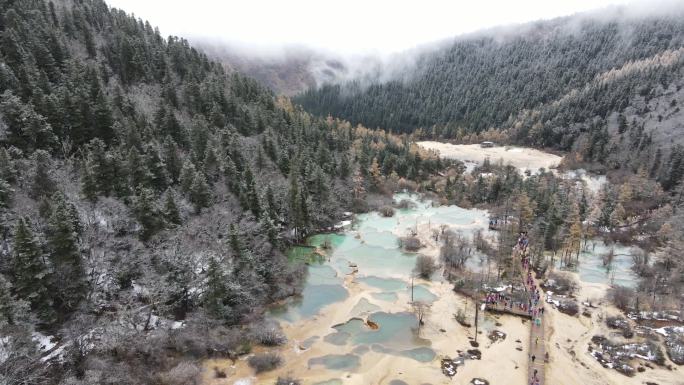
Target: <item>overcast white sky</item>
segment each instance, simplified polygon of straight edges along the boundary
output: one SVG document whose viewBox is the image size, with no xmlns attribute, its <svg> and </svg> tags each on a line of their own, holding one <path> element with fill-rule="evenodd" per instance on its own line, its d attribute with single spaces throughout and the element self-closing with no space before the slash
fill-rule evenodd
<svg viewBox="0 0 684 385">
<path fill-rule="evenodd" d="M 261 48 L 266 48 L 286 44 L 296 44 L 343 53 L 391 53 L 411 48 L 417 45 L 489 27 L 556 17 L 615 4 L 631 3 L 632 0 L 418 0 L 411 1 L 393 0 L 148 0 L 107 0 L 110 5 L 124 10 L 150 22 L 159 27 L 163 35 L 172 34 L 188 38 L 199 37 L 214 38 Z"/>
</svg>

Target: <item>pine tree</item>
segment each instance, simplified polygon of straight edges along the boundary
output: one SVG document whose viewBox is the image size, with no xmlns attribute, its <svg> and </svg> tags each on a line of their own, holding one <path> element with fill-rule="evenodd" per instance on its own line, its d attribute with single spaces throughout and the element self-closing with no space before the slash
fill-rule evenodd
<svg viewBox="0 0 684 385">
<path fill-rule="evenodd" d="M 670 190 L 675 187 L 684 176 L 684 146 L 680 145 L 675 145 L 671 151 L 669 159 L 667 165 L 667 171 L 665 175 L 662 183 L 665 190 Z"/>
<path fill-rule="evenodd" d="M 164 191 L 168 185 L 168 177 L 166 173 L 166 167 L 157 150 L 155 146 L 149 146 L 146 153 L 145 160 L 145 167 L 148 171 L 150 176 L 149 180 L 150 186 L 157 191 Z"/>
<path fill-rule="evenodd" d="M 313 178 L 313 187 L 311 191 L 315 201 L 317 205 L 323 206 L 326 202 L 328 198 L 329 192 L 329 181 L 326 175 L 322 169 L 317 167 L 314 173 Z"/>
<path fill-rule="evenodd" d="M 70 211 L 69 205 L 61 194 L 57 193 L 52 197 L 52 214 L 48 222 L 47 243 L 50 258 L 53 268 L 52 283 L 56 296 L 55 301 L 62 312 L 69 312 L 75 309 L 85 295 L 85 273 L 78 245 L 78 235 L 74 227 L 74 218 Z"/>
<path fill-rule="evenodd" d="M 128 171 L 130 185 L 136 187 L 141 186 L 148 187 L 152 178 L 151 174 L 144 163 L 139 151 L 134 147 L 129 150 L 126 163 L 126 167 Z"/>
<path fill-rule="evenodd" d="M 262 219 L 262 228 L 263 232 L 267 235 L 269 242 L 274 248 L 279 248 L 278 232 L 275 226 L 273 221 L 270 216 L 264 216 Z"/>
<path fill-rule="evenodd" d="M 617 203 L 613 197 L 613 193 L 608 186 L 605 186 L 599 191 L 599 195 L 597 205 L 598 212 L 597 221 L 598 226 L 612 226 L 611 220 L 611 216 L 615 208 Z"/>
<path fill-rule="evenodd" d="M 657 177 L 661 167 L 662 157 L 662 150 L 661 148 L 657 148 L 653 162 L 650 169 L 649 176 L 649 177 L 654 179 Z"/>
<path fill-rule="evenodd" d="M 208 148 L 206 152 L 204 160 L 203 159 L 204 172 L 209 183 L 212 184 L 218 179 L 219 175 L 219 163 L 217 158 L 216 153 L 213 148 Z"/>
<path fill-rule="evenodd" d="M 98 187 L 97 183 L 92 167 L 90 160 L 86 160 L 82 174 L 81 181 L 81 191 L 83 195 L 86 199 L 92 203 L 96 202 L 98 198 Z"/>
<path fill-rule="evenodd" d="M 84 39 L 86 50 L 87 53 L 89 58 L 92 59 L 96 57 L 97 51 L 93 36 L 89 28 L 85 27 L 83 31 Z"/>
<path fill-rule="evenodd" d="M 44 117 L 35 111 L 33 104 L 29 103 L 23 103 L 20 98 L 14 95 L 11 90 L 6 90 L 0 97 L 0 112 L 8 128 L 6 143 L 17 147 L 25 151 L 31 151 L 39 149 L 43 149 L 48 150 L 55 144 L 56 138 L 50 125 Z M 23 84 L 36 84 L 28 81 Z"/>
<path fill-rule="evenodd" d="M 53 321 L 54 315 L 50 298 L 51 288 L 47 267 L 44 262 L 41 248 L 24 218 L 18 220 L 15 230 L 13 253 L 10 267 L 14 294 L 19 298 L 29 302 L 33 311 L 45 322 L 49 323 Z"/>
<path fill-rule="evenodd" d="M 264 168 L 265 164 L 265 160 L 262 149 L 261 147 L 258 147 L 257 152 L 256 164 L 258 169 L 260 170 Z"/>
<path fill-rule="evenodd" d="M 290 172 L 290 158 L 288 153 L 285 148 L 282 148 L 279 158 L 279 164 L 278 162 L 279 168 L 280 170 L 283 175 L 288 175 Z"/>
<path fill-rule="evenodd" d="M 68 213 L 70 219 L 72 223 L 72 226 L 78 238 L 82 235 L 83 230 L 83 226 L 80 220 L 80 216 L 77 207 L 72 203 L 67 203 Z"/>
<path fill-rule="evenodd" d="M 187 144 L 187 135 L 184 129 L 179 122 L 175 114 L 173 109 L 169 108 L 166 117 L 164 127 L 164 133 L 172 137 L 177 144 L 182 145 Z M 172 95 L 175 96 L 175 91 Z"/>
<path fill-rule="evenodd" d="M 341 179 L 345 179 L 350 175 L 351 169 L 349 162 L 349 159 L 346 153 L 344 153 L 341 158 L 338 170 L 339 170 L 338 175 Z"/>
<path fill-rule="evenodd" d="M 301 224 L 300 228 L 304 229 L 305 233 L 310 224 L 309 210 L 309 206 L 308 195 L 305 190 L 300 189 L 299 198 L 299 211 L 300 209 L 299 217 L 299 221 Z"/>
<path fill-rule="evenodd" d="M 168 261 L 167 265 L 168 271 L 164 280 L 170 293 L 168 302 L 172 307 L 172 313 L 179 318 L 184 319 L 189 311 L 193 308 L 197 275 L 192 263 L 189 259 L 179 256 Z"/>
<path fill-rule="evenodd" d="M 290 185 L 288 193 L 289 213 L 290 223 L 298 236 L 301 236 L 300 232 L 302 232 L 304 225 L 305 227 L 302 203 L 302 191 L 301 193 L 299 178 L 295 175 L 294 170 L 290 173 Z"/>
<path fill-rule="evenodd" d="M 179 210 L 174 199 L 173 193 L 171 190 L 167 190 L 166 195 L 164 209 L 164 217 L 167 223 L 172 226 L 175 225 L 180 225 L 182 222 Z"/>
<path fill-rule="evenodd" d="M 209 129 L 205 120 L 197 118 L 193 121 L 191 135 L 192 154 L 194 163 L 200 165 L 203 160 L 205 156 L 206 151 L 209 137 Z"/>
<path fill-rule="evenodd" d="M 226 122 L 225 117 L 218 105 L 217 103 L 213 103 L 213 104 L 209 112 L 209 119 L 211 123 L 214 127 L 221 128 L 225 126 Z"/>
<path fill-rule="evenodd" d="M 243 248 L 240 239 L 239 233 L 237 228 L 234 224 L 230 224 L 230 230 L 229 237 L 230 247 L 233 252 L 234 256 L 240 256 L 243 252 Z"/>
<path fill-rule="evenodd" d="M 268 219 L 269 217 L 274 224 L 279 219 L 278 211 L 278 207 L 276 203 L 275 197 L 271 185 L 268 185 L 266 192 L 266 208 Z"/>
<path fill-rule="evenodd" d="M 10 184 L 0 177 L 0 210 L 8 208 L 10 204 L 12 196 L 13 191 Z"/>
<path fill-rule="evenodd" d="M 189 195 L 190 200 L 195 207 L 195 212 L 200 213 L 201 209 L 209 206 L 211 198 L 211 194 L 206 179 L 202 173 L 195 173 L 195 176 L 191 185 Z"/>
<path fill-rule="evenodd" d="M 98 190 L 101 195 L 108 196 L 111 194 L 115 180 L 115 174 L 113 168 L 113 163 L 111 155 L 107 153 L 106 145 L 100 138 L 95 138 L 89 144 L 89 157 L 91 169 L 97 185 Z"/>
<path fill-rule="evenodd" d="M 121 151 L 112 151 L 108 157 L 108 162 L 110 166 L 111 178 L 111 186 L 116 197 L 124 199 L 127 199 L 131 193 L 134 186 L 129 185 L 129 171 L 125 159 L 126 154 Z"/>
<path fill-rule="evenodd" d="M 230 157 L 227 157 L 225 163 L 224 176 L 225 174 L 225 182 L 228 188 L 233 194 L 237 195 L 240 189 L 241 179 L 236 167 L 234 163 Z"/>
<path fill-rule="evenodd" d="M 628 126 L 628 124 L 624 114 L 623 115 L 622 113 L 618 115 L 618 132 L 619 134 L 623 134 L 627 130 Z"/>
<path fill-rule="evenodd" d="M 164 154 L 164 161 L 171 184 L 178 182 L 180 177 L 181 171 L 183 165 L 180 158 L 178 148 L 176 144 L 170 136 L 167 136 L 164 142 L 164 146 L 163 150 Z"/>
<path fill-rule="evenodd" d="M 587 217 L 587 213 L 589 206 L 585 192 L 583 189 L 582 194 L 579 203 L 579 210 L 580 220 L 581 222 L 585 221 Z"/>
<path fill-rule="evenodd" d="M 219 262 L 216 258 L 212 258 L 209 262 L 206 275 L 206 285 L 202 299 L 204 307 L 208 312 L 209 314 L 218 319 L 224 319 L 228 317 L 231 309 L 225 302 L 228 297 L 228 289 L 226 286 L 227 278 Z"/>
<path fill-rule="evenodd" d="M 167 112 L 166 106 L 164 104 L 160 104 L 160 105 L 157 111 L 155 112 L 153 120 L 155 125 L 156 125 L 158 131 L 162 133 L 164 136 L 168 136 L 169 134 L 168 132 L 164 132 L 164 126 L 166 122 L 166 118 Z"/>
<path fill-rule="evenodd" d="M 4 275 L 0 274 L 0 330 L 7 330 L 7 326 L 15 326 L 26 318 L 27 318 L 28 304 L 24 301 L 16 298 L 16 297 L 13 293 L 13 288 L 9 280 Z"/>
<path fill-rule="evenodd" d="M 363 177 L 366 177 L 368 173 L 369 169 L 370 160 L 369 155 L 370 149 L 365 143 L 358 156 L 358 163 L 360 167 L 358 171 L 360 172 Z"/>
<path fill-rule="evenodd" d="M 111 143 L 114 138 L 113 121 L 112 113 L 105 95 L 99 88 L 94 102 L 93 111 L 94 126 L 96 136 L 101 139 L 106 143 Z"/>
<path fill-rule="evenodd" d="M 56 184 L 52 178 L 51 173 L 51 163 L 49 154 L 45 151 L 39 150 L 34 153 L 33 158 L 35 165 L 31 183 L 31 196 L 36 199 L 50 196 L 56 189 Z"/>
<path fill-rule="evenodd" d="M 244 191 L 246 195 L 246 200 L 248 207 L 252 212 L 257 219 L 261 216 L 261 206 L 259 200 L 258 194 L 256 190 L 256 184 L 252 173 L 249 167 L 245 169 L 244 178 L 245 186 Z"/>
<path fill-rule="evenodd" d="M 148 240 L 160 229 L 161 225 L 158 211 L 155 206 L 154 194 L 152 190 L 141 186 L 138 188 L 138 192 L 134 207 L 135 216 L 141 227 L 139 233 L 139 237 L 143 242 Z"/>
<path fill-rule="evenodd" d="M 183 165 L 180 175 L 180 183 L 181 191 L 185 194 L 189 195 L 194 181 L 197 173 L 194 165 L 190 159 L 186 159 Z"/>
<path fill-rule="evenodd" d="M 10 156 L 8 152 L 4 147 L 0 147 L 0 179 L 4 179 L 7 183 L 13 183 L 16 179 L 16 170 L 14 166 L 14 163 Z"/>
</svg>

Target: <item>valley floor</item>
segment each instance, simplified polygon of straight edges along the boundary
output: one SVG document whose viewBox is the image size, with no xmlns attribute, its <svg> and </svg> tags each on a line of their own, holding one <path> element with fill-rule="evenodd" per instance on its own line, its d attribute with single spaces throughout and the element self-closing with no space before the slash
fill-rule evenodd
<svg viewBox="0 0 684 385">
<path fill-rule="evenodd" d="M 470 321 L 473 313 L 473 301 L 453 292 L 451 283 L 441 280 L 415 282 L 425 286 L 438 297 L 419 332 L 419 338 L 429 340 L 437 356 L 429 362 L 419 362 L 411 358 L 371 351 L 362 354 L 359 366 L 352 370 L 333 371 L 320 365 L 310 365 L 310 358 L 343 354 L 341 347 L 328 343 L 316 343 L 306 348 L 307 342 L 313 338 L 319 341 L 335 331 L 331 326 L 343 324 L 353 317 L 365 318 L 356 306 L 364 299 L 371 303 L 378 303 L 364 283 L 359 282 L 352 273 L 344 277 L 344 285 L 350 294 L 345 300 L 325 307 L 317 316 L 292 323 L 283 323 L 283 329 L 290 342 L 278 349 L 286 365 L 276 370 L 255 376 L 245 356 L 234 363 L 229 360 L 209 360 L 204 363 L 203 383 L 207 385 L 238 385 L 257 384 L 272 385 L 280 375 L 303 379 L 303 384 L 384 385 L 393 384 L 424 385 L 452 384 L 467 385 L 475 378 L 483 378 L 493 385 L 526 385 L 529 354 L 530 322 L 514 316 L 496 314 L 488 319 L 497 323 L 495 329 L 507 333 L 504 341 L 490 342 L 485 327 L 478 336 L 479 348 L 482 352 L 482 360 L 467 360 L 452 378 L 445 376 L 440 369 L 440 358 L 456 358 L 459 352 L 470 348 L 470 340 L 474 335 L 474 328 L 466 328 L 455 322 L 454 313 L 459 309 L 466 309 Z M 603 368 L 587 351 L 592 335 L 611 335 L 604 318 L 620 312 L 603 300 L 609 286 L 601 284 L 582 283 L 577 299 L 596 305 L 590 318 L 582 316 L 572 317 L 556 311 L 548 304 L 545 317 L 546 347 L 551 358 L 546 367 L 546 383 L 556 385 L 642 385 L 648 381 L 661 385 L 682 385 L 684 381 L 675 364 L 673 371 L 657 366 L 633 377 L 627 377 L 612 369 Z M 420 252 L 437 258 L 439 247 L 429 236 L 430 232 L 427 224 L 418 225 L 419 236 L 426 247 Z M 401 292 L 397 301 L 383 305 L 383 311 L 394 313 L 411 311 L 409 293 Z M 225 372 L 227 378 L 215 378 L 215 367 Z M 273 350 L 258 346 L 253 353 Z"/>
<path fill-rule="evenodd" d="M 468 165 L 476 163 L 481 164 L 488 158 L 490 162 L 495 163 L 502 159 L 504 164 L 510 164 L 523 171 L 528 170 L 535 171 L 542 167 L 548 169 L 558 166 L 561 160 L 560 156 L 553 154 L 530 148 L 519 147 L 499 146 L 484 148 L 477 144 L 461 144 L 457 145 L 453 144 L 433 141 L 423 141 L 416 143 L 429 150 L 435 150 L 439 152 L 442 157 L 452 159 L 460 160 Z"/>
</svg>

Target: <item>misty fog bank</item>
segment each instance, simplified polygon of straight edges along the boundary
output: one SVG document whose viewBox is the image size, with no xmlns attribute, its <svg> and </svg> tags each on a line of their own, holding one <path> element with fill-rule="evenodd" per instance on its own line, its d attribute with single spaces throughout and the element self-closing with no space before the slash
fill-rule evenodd
<svg viewBox="0 0 684 385">
<path fill-rule="evenodd" d="M 424 71 L 430 60 L 446 54 L 450 48 L 460 43 L 491 39 L 498 44 L 504 44 L 518 38 L 542 38 L 561 35 L 578 36 L 592 23 L 613 23 L 624 41 L 634 38 L 632 34 L 635 21 L 642 20 L 647 23 L 654 23 L 659 18 L 675 18 L 684 17 L 684 4 L 680 1 L 663 0 L 647 2 L 637 2 L 627 6 L 611 6 L 571 15 L 524 23 L 497 26 L 422 44 L 398 53 L 384 53 L 380 51 L 358 53 L 340 52 L 312 47 L 305 44 L 289 44 L 277 45 L 251 44 L 217 38 L 191 37 L 191 41 L 211 56 L 222 62 L 228 70 L 241 72 L 258 80 L 279 94 L 294 96 L 308 89 L 317 88 L 325 84 L 340 84 L 354 82 L 356 88 L 364 89 L 370 85 L 391 81 L 408 82 Z"/>
</svg>

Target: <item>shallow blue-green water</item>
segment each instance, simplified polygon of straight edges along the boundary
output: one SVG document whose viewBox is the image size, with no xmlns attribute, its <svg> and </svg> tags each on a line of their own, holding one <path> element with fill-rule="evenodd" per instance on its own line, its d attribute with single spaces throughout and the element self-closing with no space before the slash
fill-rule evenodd
<svg viewBox="0 0 684 385">
<path fill-rule="evenodd" d="M 398 296 L 396 292 L 382 292 L 378 293 L 371 293 L 371 296 L 375 299 L 382 301 L 390 302 L 392 303 L 398 300 Z"/>
<path fill-rule="evenodd" d="M 406 199 L 412 202 L 411 208 L 397 209 L 394 217 L 387 218 L 375 213 L 358 215 L 352 227 L 339 234 L 321 234 L 310 237 L 307 241 L 307 246 L 293 249 L 289 254 L 291 259 L 307 261 L 309 273 L 301 296 L 271 309 L 271 316 L 278 320 L 294 323 L 304 319 L 310 319 L 321 312 L 325 307 L 346 300 L 349 294 L 344 285 L 344 276 L 354 273 L 354 279 L 369 295 L 350 305 L 349 313 L 351 318 L 346 322 L 339 325 L 331 325 L 330 333 L 315 339 L 307 339 L 307 348 L 316 344 L 328 344 L 336 347 L 336 353 L 312 358 L 308 362 L 309 367 L 322 366 L 333 371 L 347 372 L 356 370 L 360 365 L 360 357 L 369 351 L 401 357 L 405 357 L 424 363 L 433 361 L 437 354 L 430 346 L 430 341 L 419 337 L 419 322 L 412 312 L 392 312 L 383 311 L 388 305 L 413 296 L 413 300 L 431 303 L 438 299 L 428 285 L 416 283 L 411 291 L 411 278 L 418 253 L 406 252 L 399 247 L 399 237 L 415 227 L 429 225 L 430 229 L 437 230 L 441 224 L 448 224 L 469 238 L 476 229 L 487 231 L 488 214 L 481 210 L 468 210 L 455 206 L 433 207 L 430 201 L 420 201 L 415 195 L 397 194 L 394 201 Z M 467 262 L 474 270 L 483 269 L 475 257 Z M 338 384 L 339 379 L 333 379 L 319 384 Z M 323 250 L 324 256 L 315 254 L 316 248 Z M 482 318 L 483 325 L 489 323 Z"/>
<path fill-rule="evenodd" d="M 633 261 L 632 256 L 642 251 L 639 248 L 617 244 L 608 245 L 600 240 L 591 240 L 585 249 L 580 253 L 578 266 L 573 267 L 579 275 L 580 280 L 591 283 L 597 283 L 613 285 L 619 285 L 634 288 L 638 282 L 636 274 L 632 270 Z M 607 254 L 612 248 L 615 254 L 612 264 L 606 267 L 603 263 L 603 255 Z M 560 261 L 557 261 L 557 266 L 560 266 Z"/>
<path fill-rule="evenodd" d="M 370 276 L 357 279 L 358 282 L 361 282 L 369 286 L 380 289 L 384 291 L 397 291 L 403 289 L 407 287 L 407 282 L 399 279 L 389 278 L 383 278 L 375 276 Z"/>
<path fill-rule="evenodd" d="M 428 223 L 437 230 L 442 223 L 453 225 L 455 229 L 469 235 L 477 229 L 487 229 L 488 215 L 484 210 L 469 210 L 454 206 L 432 206 L 431 201 L 421 201 L 416 195 L 406 194 L 395 194 L 394 201 L 408 200 L 412 203 L 410 208 L 396 210 L 395 216 L 387 218 L 375 213 L 361 214 L 357 216 L 354 228 L 338 234 L 320 234 L 310 237 L 307 241 L 307 246 L 293 247 L 288 254 L 291 260 L 305 261 L 309 264 L 308 275 L 301 297 L 271 309 L 271 313 L 276 319 L 292 322 L 314 316 L 327 306 L 346 299 L 349 293 L 343 286 L 343 277 L 357 270 L 357 281 L 369 287 L 373 298 L 381 302 L 397 302 L 399 292 L 409 290 L 409 283 L 415 264 L 417 254 L 403 251 L 399 246 L 398 235 L 419 224 Z M 436 300 L 436 296 L 426 287 L 418 285 L 414 289 L 414 299 L 429 302 Z M 483 269 L 474 256 L 469 260 L 467 265 L 474 270 Z M 323 249 L 326 255 L 322 256 L 315 253 L 316 247 Z M 356 309 L 360 313 L 364 313 L 364 309 Z M 378 309 L 370 308 L 365 313 Z"/>
<path fill-rule="evenodd" d="M 341 285 L 311 285 L 307 284 L 304 289 L 300 297 L 288 301 L 284 304 L 277 306 L 271 308 L 269 313 L 272 317 L 290 322 L 295 322 L 302 319 L 311 317 L 319 313 L 322 308 L 330 304 L 344 300 L 348 297 L 348 291 Z"/>
<path fill-rule="evenodd" d="M 351 316 L 358 316 L 367 315 L 374 312 L 380 311 L 381 307 L 376 304 L 372 303 L 366 298 L 361 298 L 350 312 Z"/>
<path fill-rule="evenodd" d="M 311 366 L 321 365 L 331 370 L 348 371 L 355 369 L 360 365 L 360 360 L 359 356 L 352 354 L 332 354 L 319 357 L 309 359 L 308 364 L 311 368 Z"/>
<path fill-rule="evenodd" d="M 415 285 L 413 288 L 413 301 L 420 301 L 428 303 L 432 303 L 439 298 L 434 294 L 426 287 L 422 285 Z M 411 289 L 409 286 L 407 289 L 407 293 L 410 297 L 411 293 Z"/>
</svg>

